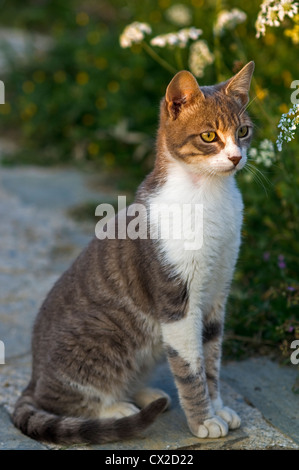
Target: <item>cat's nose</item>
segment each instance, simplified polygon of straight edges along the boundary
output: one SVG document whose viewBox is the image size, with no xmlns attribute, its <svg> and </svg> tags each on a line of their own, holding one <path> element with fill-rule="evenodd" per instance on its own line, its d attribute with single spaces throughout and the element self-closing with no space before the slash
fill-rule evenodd
<svg viewBox="0 0 299 470">
<path fill-rule="evenodd" d="M 241 159 L 243 157 L 239 156 L 231 156 L 233 157 L 228 157 L 229 160 L 233 162 L 232 163 L 235 165 L 233 166 L 237 166 L 237 165 Z"/>
</svg>

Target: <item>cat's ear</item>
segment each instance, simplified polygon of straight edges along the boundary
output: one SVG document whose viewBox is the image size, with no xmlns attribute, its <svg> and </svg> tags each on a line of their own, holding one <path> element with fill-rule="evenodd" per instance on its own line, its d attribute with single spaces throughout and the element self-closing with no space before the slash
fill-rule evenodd
<svg viewBox="0 0 299 470">
<path fill-rule="evenodd" d="M 226 94 L 234 97 L 236 101 L 243 106 L 246 106 L 249 100 L 249 95 L 248 97 L 250 86 L 251 80 L 255 65 L 253 60 L 246 65 L 235 75 L 224 84 L 223 90 Z"/>
<path fill-rule="evenodd" d="M 165 99 L 166 105 L 168 112 L 174 120 L 178 117 L 183 107 L 187 106 L 193 101 L 194 97 L 201 95 L 204 97 L 194 76 L 189 72 L 184 70 L 177 73 L 171 81 L 168 86 L 166 92 Z"/>
</svg>

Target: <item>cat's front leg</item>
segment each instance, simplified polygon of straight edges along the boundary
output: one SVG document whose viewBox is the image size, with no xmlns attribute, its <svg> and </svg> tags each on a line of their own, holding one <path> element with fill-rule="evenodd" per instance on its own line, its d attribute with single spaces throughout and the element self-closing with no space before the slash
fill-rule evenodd
<svg viewBox="0 0 299 470">
<path fill-rule="evenodd" d="M 241 424 L 241 420 L 235 411 L 223 405 L 220 393 L 219 381 L 221 360 L 222 342 L 223 333 L 224 309 L 222 305 L 219 305 L 204 322 L 203 331 L 203 341 L 205 362 L 205 366 L 207 382 L 210 397 L 213 408 L 216 415 L 221 417 L 228 425 L 230 429 L 234 429 L 239 428 Z"/>
<path fill-rule="evenodd" d="M 162 334 L 169 362 L 178 391 L 180 401 L 185 413 L 189 427 L 192 433 L 198 437 L 203 438 L 216 438 L 225 436 L 228 432 L 228 425 L 220 416 L 216 416 L 210 399 L 206 378 L 202 342 L 202 316 L 200 312 L 193 313 L 189 311 L 183 319 L 162 324 Z"/>
</svg>

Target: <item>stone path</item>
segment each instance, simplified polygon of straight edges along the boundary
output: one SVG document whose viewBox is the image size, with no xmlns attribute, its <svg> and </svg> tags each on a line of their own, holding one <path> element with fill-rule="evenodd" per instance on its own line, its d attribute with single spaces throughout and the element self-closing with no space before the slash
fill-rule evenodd
<svg viewBox="0 0 299 470">
<path fill-rule="evenodd" d="M 107 200 L 107 188 L 103 191 L 94 188 L 95 176 L 82 174 L 75 171 L 33 168 L 13 169 L 0 168 L 0 338 L 5 343 L 5 364 L 0 365 L 0 449 L 50 449 L 59 447 L 37 442 L 25 437 L 12 425 L 9 415 L 17 398 L 29 379 L 31 362 L 30 351 L 30 341 L 32 324 L 40 303 L 59 275 L 71 262 L 94 234 L 94 224 L 75 223 L 67 215 L 67 210 L 77 204 L 92 200 L 96 205 Z M 190 448 L 203 450 L 214 449 L 299 449 L 298 414 L 298 395 L 292 394 L 291 385 L 296 377 L 297 371 L 295 367 L 281 368 L 267 359 L 251 359 L 242 363 L 231 363 L 224 366 L 222 386 L 225 402 L 240 414 L 243 423 L 241 428 L 218 440 L 200 440 L 191 435 L 179 405 L 175 388 L 167 366 L 162 364 L 152 379 L 153 384 L 163 387 L 172 397 L 173 407 L 162 416 L 138 439 L 101 446 L 72 446 L 72 449 L 103 449 L 107 450 L 130 449 L 183 449 Z"/>
<path fill-rule="evenodd" d="M 53 44 L 53 40 L 49 37 L 38 33 L 34 33 L 14 28 L 8 28 L 0 27 L 0 69 L 2 74 L 10 69 L 11 65 L 16 62 L 21 64 L 33 56 L 41 55 L 49 51 Z"/>
</svg>

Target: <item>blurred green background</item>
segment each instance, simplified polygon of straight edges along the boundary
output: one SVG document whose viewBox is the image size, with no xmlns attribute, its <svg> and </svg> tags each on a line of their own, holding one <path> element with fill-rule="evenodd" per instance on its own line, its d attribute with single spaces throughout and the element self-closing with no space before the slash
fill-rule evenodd
<svg viewBox="0 0 299 470">
<path fill-rule="evenodd" d="M 21 29 L 31 34 L 38 33 L 50 38 L 52 45 L 48 52 L 42 52 L 23 62 L 10 60 L 10 72 L 5 76 L 6 104 L 0 106 L 0 125 L 1 135 L 18 143 L 18 150 L 3 158 L 2 164 L 72 165 L 83 169 L 88 167 L 117 183 L 119 189 L 133 191 L 153 166 L 155 136 L 158 124 L 159 103 L 172 74 L 156 62 L 139 43 L 125 50 L 119 46 L 119 37 L 126 25 L 134 21 L 145 21 L 151 25 L 154 36 L 180 29 L 169 18 L 167 12 L 172 5 L 178 3 L 188 7 L 192 20 L 191 25 L 203 30 L 201 38 L 206 40 L 217 61 L 206 67 L 204 76 L 198 79 L 200 85 L 211 84 L 228 78 L 250 60 L 254 60 L 256 65 L 252 87 L 249 111 L 255 125 L 255 137 L 252 145 L 258 147 L 260 141 L 266 138 L 275 143 L 278 132 L 277 127 L 281 114 L 290 108 L 291 81 L 299 79 L 298 47 L 285 31 L 294 27 L 291 19 L 278 28 L 268 28 L 265 38 L 256 39 L 255 23 L 261 2 L 184 0 L 176 2 L 165 0 L 124 1 L 120 0 L 23 0 L 1 0 L 0 27 Z M 299 244 L 298 216 L 299 208 L 299 145 L 297 137 L 277 154 L 275 163 L 268 168 L 251 161 L 253 173 L 243 172 L 237 177 L 246 205 L 242 247 L 228 307 L 225 350 L 227 356 L 266 352 L 289 357 L 291 340 L 299 337 L 299 282 L 298 278 Z M 220 11 L 237 7 L 246 13 L 248 20 L 225 32 L 218 41 L 213 34 L 213 26 Z M 154 49 L 177 70 L 188 67 L 188 48 L 180 49 Z"/>
</svg>

